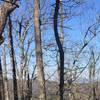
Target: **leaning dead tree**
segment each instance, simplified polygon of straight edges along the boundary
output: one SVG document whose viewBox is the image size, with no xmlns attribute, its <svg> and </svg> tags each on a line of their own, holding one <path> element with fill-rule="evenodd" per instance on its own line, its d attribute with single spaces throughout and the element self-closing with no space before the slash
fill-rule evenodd
<svg viewBox="0 0 100 100">
<path fill-rule="evenodd" d="M 2 34 L 4 30 L 8 16 L 12 13 L 10 12 L 13 12 L 18 6 L 16 3 L 17 0 L 1 0 L 4 2 L 0 7 L 0 43 L 1 45 L 4 40 L 2 36 Z"/>
</svg>

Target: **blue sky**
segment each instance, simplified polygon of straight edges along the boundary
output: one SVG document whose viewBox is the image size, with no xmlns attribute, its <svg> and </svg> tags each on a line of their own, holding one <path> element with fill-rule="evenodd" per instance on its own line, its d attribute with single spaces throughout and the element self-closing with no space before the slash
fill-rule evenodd
<svg viewBox="0 0 100 100">
<path fill-rule="evenodd" d="M 66 18 L 66 22 L 65 20 L 64 25 L 72 28 L 71 30 L 69 29 L 64 29 L 65 37 L 66 35 L 65 40 L 68 40 L 69 41 L 65 43 L 66 45 L 66 46 L 70 47 L 74 47 L 73 45 L 76 44 L 81 44 L 82 47 L 82 45 L 84 36 L 86 31 L 89 26 L 96 22 L 96 20 L 100 14 L 100 0 L 85 0 L 85 3 L 80 6 L 81 7 L 74 8 L 72 9 L 72 13 L 74 14 L 78 14 L 80 15 L 70 18 L 72 19 L 68 21 Z M 19 16 L 23 15 L 27 18 L 28 18 L 33 15 L 33 1 L 29 0 L 21 0 L 20 5 L 19 3 L 20 7 L 21 8 L 16 9 L 16 15 L 14 12 L 13 16 L 16 17 L 13 19 L 18 19 L 22 18 Z M 42 13 L 48 13 L 44 16 L 46 17 L 48 17 L 46 16 L 51 17 L 51 16 L 53 12 L 54 6 L 50 6 L 55 3 L 54 1 L 56 0 L 46 0 L 45 4 L 42 2 L 45 0 L 41 0 L 41 3 L 43 8 L 41 12 Z M 46 27 L 47 30 L 42 32 L 43 40 L 44 41 L 46 42 L 42 44 L 44 44 L 50 42 L 48 41 L 53 42 L 54 42 L 54 38 L 53 25 L 51 24 L 47 26 Z M 55 72 L 53 71 L 57 69 L 56 68 L 54 61 L 56 59 L 51 59 L 50 57 L 46 57 L 45 55 L 44 59 L 47 64 L 48 59 L 50 59 L 50 62 L 49 62 L 51 66 L 46 68 L 46 72 L 50 71 L 48 72 L 50 73 Z M 93 45 L 97 54 L 98 54 L 98 53 L 100 49 L 100 35 L 99 35 L 100 33 L 98 33 L 98 36 L 92 41 L 91 42 L 89 46 L 91 46 Z M 30 28 L 29 32 L 29 36 L 28 37 L 33 34 L 34 34 L 34 28 Z M 54 54 L 47 51 L 47 56 L 50 55 Z M 30 65 L 29 70 L 32 71 L 32 69 L 33 65 Z M 71 55 L 70 54 L 70 59 L 73 59 Z M 31 45 L 31 48 L 34 48 L 34 43 L 32 47 Z M 83 60 L 82 64 L 84 65 L 85 60 L 84 62 Z M 36 61 L 34 61 L 30 63 L 33 64 L 35 63 L 32 63 Z M 18 52 L 18 49 L 16 49 L 16 52 Z M 69 56 L 69 54 L 67 55 L 66 53 L 66 56 Z M 75 49 L 77 47 L 73 48 Z M 31 60 L 36 60 L 34 59 L 33 59 Z M 63 0 L 65 1 L 67 0 Z M 77 1 L 79 0 L 75 0 Z M 52 49 L 51 47 L 50 49 Z M 30 2 L 32 3 L 29 3 Z M 43 6 L 44 5 L 46 6 Z M 29 11 L 31 12 L 28 12 Z M 53 41 L 50 41 L 51 40 Z"/>
<path fill-rule="evenodd" d="M 100 0 L 85 0 L 85 3 L 78 7 L 72 9 L 72 13 L 75 14 L 76 16 L 71 18 L 71 20 L 65 20 L 64 25 L 72 28 L 71 30 L 69 29 L 64 29 L 65 37 L 66 35 L 65 40 L 69 40 L 68 44 L 66 41 L 67 46 L 72 47 L 74 47 L 70 45 L 79 44 L 81 44 L 80 48 L 82 45 L 84 36 L 89 26 L 95 23 L 96 21 L 96 20 L 100 14 Z M 54 6 L 50 6 L 53 5 L 55 3 L 54 0 L 47 0 L 45 1 L 47 2 L 43 3 L 44 0 L 41 0 L 41 6 L 43 9 L 42 8 L 41 13 L 48 13 L 44 16 L 46 17 L 48 17 L 46 16 L 51 17 L 50 15 L 51 13 L 49 12 L 53 12 Z M 49 73 L 53 73 L 56 69 L 57 67 L 55 66 L 54 59 L 52 59 L 49 57 L 48 56 L 54 54 L 52 53 L 44 51 L 47 53 L 43 55 L 48 55 L 46 56 L 44 56 L 44 63 L 47 63 L 51 65 L 49 66 L 47 66 L 46 71 L 47 74 L 49 70 Z M 46 43 L 51 39 L 53 39 L 54 42 L 53 24 L 52 26 L 52 24 L 47 26 L 46 27 L 47 30 L 42 32 L 43 39 L 45 42 Z M 20 7 L 19 11 L 15 10 L 19 13 L 19 12 L 21 13 L 17 15 L 20 16 L 20 14 L 25 13 L 25 16 L 27 16 L 27 19 L 30 15 L 31 14 L 26 12 L 29 11 L 28 8 L 34 10 L 32 9 L 33 3 L 32 4 L 28 4 L 29 1 L 30 3 L 30 0 L 26 2 L 24 1 L 26 0 L 22 0 L 21 5 L 21 9 Z M 93 40 L 89 45 L 89 47 L 94 46 L 94 49 L 96 49 L 96 52 L 98 54 L 97 52 L 100 52 L 99 49 L 100 51 L 100 36 L 98 33 L 98 36 L 94 39 Z M 80 66 L 85 66 L 85 64 L 87 60 L 84 60 L 83 62 L 82 60 Z M 31 28 L 31 30 L 34 35 L 34 32 Z M 70 58 L 71 59 L 73 59 L 71 55 Z M 77 14 L 78 14 L 79 14 L 78 17 Z M 69 56 L 69 55 L 70 54 L 66 55 Z M 65 1 L 67 0 L 63 0 Z M 50 58 L 50 62 L 49 60 Z M 31 68 L 30 69 L 31 71 Z"/>
</svg>

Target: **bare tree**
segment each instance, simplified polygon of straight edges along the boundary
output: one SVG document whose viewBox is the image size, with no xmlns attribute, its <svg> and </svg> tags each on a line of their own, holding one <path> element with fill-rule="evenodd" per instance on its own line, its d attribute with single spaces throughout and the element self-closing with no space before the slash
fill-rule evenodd
<svg viewBox="0 0 100 100">
<path fill-rule="evenodd" d="M 18 23 L 19 30 L 17 30 L 18 34 L 18 40 L 19 40 L 18 44 L 20 51 L 20 68 L 19 83 L 20 83 L 19 88 L 20 92 L 19 95 L 21 100 L 25 98 L 25 99 L 29 99 L 30 98 L 29 93 L 29 81 L 30 83 L 29 78 L 28 65 L 30 64 L 27 64 L 31 61 L 29 61 L 31 56 L 31 54 L 29 58 L 28 57 L 29 50 L 32 42 L 33 42 L 33 35 L 31 38 L 30 36 L 27 43 L 27 47 L 25 48 L 24 44 L 25 44 L 27 36 L 28 36 L 28 31 L 31 26 L 30 24 L 31 18 L 30 20 L 26 20 L 26 18 L 24 21 L 23 16 L 20 22 L 19 20 L 17 21 Z"/>
<path fill-rule="evenodd" d="M 5 44 L 3 44 L 2 50 L 3 48 L 2 52 L 3 50 L 3 58 L 2 59 L 4 70 L 3 79 L 4 77 L 4 90 L 5 100 L 9 100 L 9 96 L 8 85 L 7 73 L 7 69 L 6 66 L 7 68 L 6 61 L 6 55 Z"/>
<path fill-rule="evenodd" d="M 18 100 L 17 86 L 16 72 L 16 67 L 15 62 L 14 58 L 15 60 L 14 53 L 13 41 L 12 30 L 12 22 L 10 16 L 9 17 L 9 23 L 8 21 L 9 29 L 9 40 L 10 54 L 11 64 L 12 68 L 13 78 L 13 88 L 14 96 L 14 100 Z"/>
<path fill-rule="evenodd" d="M 60 96 L 60 100 L 63 100 L 64 88 L 64 53 L 62 43 L 61 43 L 58 31 L 58 17 L 60 5 L 60 0 L 56 0 L 56 5 L 54 15 L 54 30 L 56 42 L 58 47 L 60 57 L 59 61 L 60 59 L 60 64 L 59 68 L 60 74 L 60 83 L 59 88 Z"/>
<path fill-rule="evenodd" d="M 15 7 L 19 7 L 18 6 L 16 3 L 17 0 L 13 1 L 14 0 L 1 0 L 4 1 L 3 5 L 0 6 L 0 43 L 1 45 L 4 40 L 3 36 L 2 35 L 3 32 L 6 24 L 7 18 L 11 13 L 13 11 L 17 8 Z"/>
<path fill-rule="evenodd" d="M 41 41 L 42 43 L 41 38 L 41 31 L 40 26 L 41 28 L 40 17 L 40 0 L 34 0 L 34 25 L 35 35 L 35 39 L 36 53 L 36 59 L 37 73 L 37 78 L 39 82 L 40 86 L 40 94 L 39 99 L 42 100 L 46 100 L 46 96 L 45 85 L 44 70 L 43 63 L 42 52 L 42 48 Z"/>
<path fill-rule="evenodd" d="M 89 81 L 90 87 L 90 89 L 89 100 L 93 99 L 94 100 L 99 100 L 97 98 L 97 94 L 96 89 L 97 85 L 95 80 L 96 74 L 96 64 L 99 59 L 100 55 L 99 54 L 97 58 L 96 59 L 95 54 L 92 48 L 91 54 L 91 58 L 89 68 L 89 79 L 90 83 Z"/>
<path fill-rule="evenodd" d="M 4 90 L 3 77 L 2 70 L 1 59 L 0 60 L 0 96 L 1 100 L 2 100 L 6 99 L 3 97 L 5 97 L 4 94 Z"/>
</svg>

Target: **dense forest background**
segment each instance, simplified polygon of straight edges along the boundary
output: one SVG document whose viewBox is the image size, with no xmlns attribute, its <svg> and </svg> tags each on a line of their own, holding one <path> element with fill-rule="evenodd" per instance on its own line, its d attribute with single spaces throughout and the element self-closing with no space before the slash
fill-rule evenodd
<svg viewBox="0 0 100 100">
<path fill-rule="evenodd" d="M 0 0 L 0 100 L 100 100 L 100 58 L 100 0 Z"/>
</svg>

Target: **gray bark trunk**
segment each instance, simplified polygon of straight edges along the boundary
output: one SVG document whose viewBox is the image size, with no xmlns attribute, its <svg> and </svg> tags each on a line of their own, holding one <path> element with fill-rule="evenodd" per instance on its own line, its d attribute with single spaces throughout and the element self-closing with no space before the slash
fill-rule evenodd
<svg viewBox="0 0 100 100">
<path fill-rule="evenodd" d="M 12 5 L 12 0 L 6 0 L 6 3 L 4 0 L 4 4 L 0 6 L 0 43 L 1 45 L 4 41 L 4 39 L 2 35 L 3 32 L 6 24 L 7 18 L 11 13 L 14 9 L 16 9 L 17 6 L 13 4 Z"/>
<path fill-rule="evenodd" d="M 4 90 L 3 79 L 2 68 L 1 61 L 1 57 L 0 60 L 0 100 L 5 100 L 4 95 Z"/>
<path fill-rule="evenodd" d="M 9 100 L 9 96 L 8 87 L 8 82 L 7 75 L 6 62 L 6 56 L 5 47 L 5 43 L 3 46 L 3 62 L 4 72 L 3 77 L 4 75 L 4 90 L 5 100 Z"/>
<path fill-rule="evenodd" d="M 20 59 L 21 57 L 20 68 L 20 87 L 19 85 L 20 89 L 20 100 L 24 100 L 24 96 L 23 91 L 24 87 L 22 86 L 24 85 L 23 80 L 23 75 L 24 65 L 23 67 L 24 60 L 24 56 L 25 58 L 24 53 L 24 43 L 20 41 L 21 45 L 20 52 L 21 50 L 21 55 Z M 20 38 L 21 40 L 21 37 Z"/>
<path fill-rule="evenodd" d="M 14 96 L 14 100 L 18 100 L 17 88 L 17 84 L 16 73 L 16 69 L 14 57 L 14 52 L 13 43 L 12 30 L 12 23 L 9 15 L 9 40 L 10 52 L 10 56 L 12 69 L 13 77 L 13 88 Z"/>
<path fill-rule="evenodd" d="M 38 76 L 37 77 L 39 82 L 40 88 L 40 93 L 39 100 L 46 100 L 46 94 L 45 85 L 44 70 L 43 63 L 42 52 L 42 48 L 41 44 L 42 40 L 41 42 L 41 37 L 40 22 L 40 12 L 39 14 L 40 8 L 39 10 L 40 6 L 39 8 L 40 2 L 39 0 L 34 0 L 34 25 L 35 35 L 35 39 L 36 53 L 36 59 L 37 73 Z"/>
</svg>

